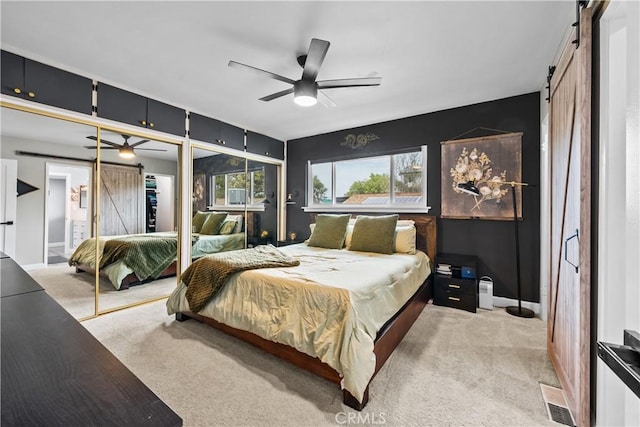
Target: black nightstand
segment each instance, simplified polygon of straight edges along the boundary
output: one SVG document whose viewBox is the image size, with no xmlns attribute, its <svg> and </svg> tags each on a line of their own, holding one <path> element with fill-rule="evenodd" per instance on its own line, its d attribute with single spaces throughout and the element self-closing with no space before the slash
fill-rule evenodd
<svg viewBox="0 0 640 427">
<path fill-rule="evenodd" d="M 305 241 L 301 240 L 278 240 L 276 246 L 279 247 L 286 246 L 294 244 L 302 243 Z"/>
<path fill-rule="evenodd" d="M 440 305 L 460 309 L 475 313 L 478 302 L 478 294 L 477 267 L 478 261 L 477 257 L 473 256 L 450 254 L 442 254 L 437 256 L 436 263 L 436 267 L 440 264 L 447 264 L 451 266 L 452 274 L 450 275 L 440 273 L 436 271 L 434 286 L 433 304 Z"/>
</svg>

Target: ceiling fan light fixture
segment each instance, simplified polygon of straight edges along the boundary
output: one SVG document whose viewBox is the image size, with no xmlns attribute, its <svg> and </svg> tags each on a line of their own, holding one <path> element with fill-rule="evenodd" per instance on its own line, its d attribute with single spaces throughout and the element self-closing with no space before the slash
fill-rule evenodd
<svg viewBox="0 0 640 427">
<path fill-rule="evenodd" d="M 135 157 L 134 149 L 129 146 L 123 146 L 118 150 L 119 152 L 119 156 L 126 159 L 131 159 Z"/>
<path fill-rule="evenodd" d="M 294 102 L 301 106 L 314 106 L 317 102 L 317 86 L 315 82 L 310 82 L 301 80 L 294 83 Z"/>
</svg>

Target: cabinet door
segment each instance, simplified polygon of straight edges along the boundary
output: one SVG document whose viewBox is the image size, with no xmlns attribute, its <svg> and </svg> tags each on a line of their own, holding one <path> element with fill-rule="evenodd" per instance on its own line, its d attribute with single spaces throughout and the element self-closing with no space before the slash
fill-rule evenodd
<svg viewBox="0 0 640 427">
<path fill-rule="evenodd" d="M 1 93 L 14 96 L 20 96 L 24 89 L 24 58 L 9 52 L 3 50 L 1 53 L 0 65 L 1 63 Z M 20 93 L 15 92 L 16 88 Z"/>
<path fill-rule="evenodd" d="M 190 139 L 212 143 L 218 145 L 225 145 L 225 144 L 221 137 L 221 121 L 194 113 L 190 113 L 190 126 L 189 131 Z"/>
<path fill-rule="evenodd" d="M 180 136 L 185 136 L 185 111 L 181 109 L 152 99 L 147 99 L 147 127 L 156 130 Z"/>
<path fill-rule="evenodd" d="M 247 134 L 247 151 L 253 153 L 284 160 L 284 144 L 283 142 L 267 136 L 249 131 Z"/>
<path fill-rule="evenodd" d="M 24 73 L 25 89 L 23 92 L 24 98 L 37 102 L 57 107 L 90 115 L 92 111 L 92 81 L 87 78 L 62 70 L 29 59 L 25 59 Z"/>
<path fill-rule="evenodd" d="M 244 151 L 244 130 L 240 128 L 234 126 L 220 121 L 220 139 L 223 140 L 226 146 L 232 148 L 242 151 Z"/>
<path fill-rule="evenodd" d="M 29 100 L 86 114 L 91 114 L 92 98 L 92 81 L 87 78 L 52 67 L 2 50 L 1 55 L 1 93 L 16 96 Z"/>
<path fill-rule="evenodd" d="M 145 127 L 147 115 L 147 98 L 100 82 L 98 86 L 97 103 L 98 108 L 97 111 L 99 117 L 133 125 Z"/>
</svg>

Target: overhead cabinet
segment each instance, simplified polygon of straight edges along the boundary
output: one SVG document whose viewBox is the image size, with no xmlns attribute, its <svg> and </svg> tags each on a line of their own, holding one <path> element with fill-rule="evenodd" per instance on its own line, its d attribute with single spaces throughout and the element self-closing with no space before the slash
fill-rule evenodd
<svg viewBox="0 0 640 427">
<path fill-rule="evenodd" d="M 75 74 L 40 63 L 3 50 L 1 54 L 1 92 L 7 95 L 19 97 L 28 100 L 90 115 L 92 110 L 92 80 Z"/>
<path fill-rule="evenodd" d="M 185 136 L 185 110 L 112 86 L 102 83 L 98 83 L 97 112 L 98 116 L 120 122 L 181 136 Z"/>
<path fill-rule="evenodd" d="M 251 153 L 262 155 L 282 160 L 284 159 L 284 144 L 283 142 L 267 136 L 255 132 L 247 131 L 247 151 Z"/>
<path fill-rule="evenodd" d="M 221 121 L 194 113 L 190 113 L 190 117 L 189 121 L 190 125 L 189 133 L 190 139 L 206 142 L 231 148 L 242 151 L 244 151 L 244 130 Z"/>
</svg>

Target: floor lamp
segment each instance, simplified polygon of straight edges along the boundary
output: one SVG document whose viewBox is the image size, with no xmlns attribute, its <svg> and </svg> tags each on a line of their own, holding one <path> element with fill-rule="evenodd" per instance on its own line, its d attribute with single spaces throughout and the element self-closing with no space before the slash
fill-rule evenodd
<svg viewBox="0 0 640 427">
<path fill-rule="evenodd" d="M 522 308 L 521 291 L 521 279 L 520 262 L 519 239 L 518 219 L 515 186 L 529 186 L 529 184 L 521 182 L 514 182 L 492 181 L 492 184 L 505 185 L 510 185 L 512 190 L 514 224 L 515 232 L 516 261 L 517 273 L 517 286 L 518 306 L 507 306 L 506 310 L 509 314 L 520 317 L 529 318 L 534 318 L 534 312 L 527 308 Z M 461 191 L 476 196 L 481 195 L 473 180 L 465 183 L 459 183 L 456 187 Z"/>
</svg>

